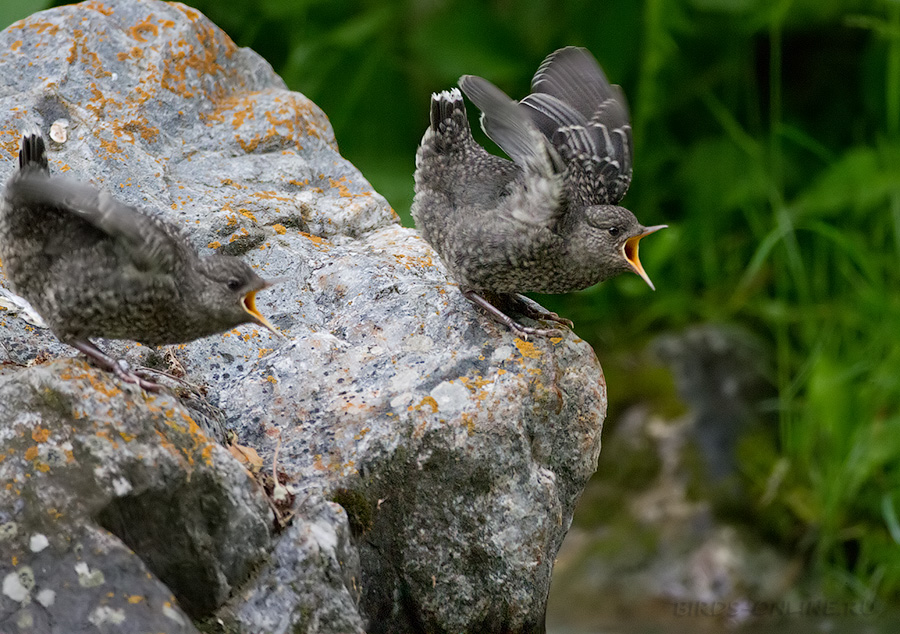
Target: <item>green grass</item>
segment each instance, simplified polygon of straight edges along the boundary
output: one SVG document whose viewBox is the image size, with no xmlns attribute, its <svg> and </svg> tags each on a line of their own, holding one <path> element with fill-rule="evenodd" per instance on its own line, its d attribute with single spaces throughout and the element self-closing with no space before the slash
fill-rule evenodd
<svg viewBox="0 0 900 634">
<path fill-rule="evenodd" d="M 704 322 L 741 325 L 770 345 L 778 433 L 747 445 L 740 464 L 762 532 L 788 550 L 804 553 L 832 593 L 897 599 L 900 594 L 900 142 L 900 0 L 569 0 L 448 0 L 444 2 L 353 0 L 269 0 L 251 5 L 238 0 L 192 0 L 239 43 L 263 53 L 292 88 L 308 95 L 330 115 L 343 154 L 356 164 L 408 223 L 414 151 L 427 123 L 428 93 L 452 86 L 463 72 L 486 76 L 513 95 L 523 95 L 541 58 L 559 46 L 574 44 L 590 47 L 613 81 L 622 84 L 631 102 L 637 156 L 633 184 L 625 202 L 645 224 L 669 223 L 671 228 L 646 240 L 642 261 L 659 290 L 652 294 L 635 275 L 547 302 L 577 323 L 579 333 L 594 344 L 602 361 L 612 363 L 660 333 Z"/>
</svg>

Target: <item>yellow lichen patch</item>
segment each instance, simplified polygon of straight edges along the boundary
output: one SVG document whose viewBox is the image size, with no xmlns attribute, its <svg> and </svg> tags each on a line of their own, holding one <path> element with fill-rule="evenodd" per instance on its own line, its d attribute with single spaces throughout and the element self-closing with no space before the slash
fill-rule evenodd
<svg viewBox="0 0 900 634">
<path fill-rule="evenodd" d="M 187 89 L 188 82 L 187 75 L 189 70 L 198 77 L 214 77 L 224 70 L 218 59 L 219 48 L 223 49 L 224 57 L 230 57 L 237 48 L 232 40 L 211 25 L 195 25 L 194 34 L 199 41 L 199 46 L 195 48 L 184 40 L 177 41 L 170 50 L 169 56 L 163 60 L 163 73 L 160 83 L 161 87 L 185 98 L 192 98 L 196 95 Z M 221 87 L 215 86 L 211 92 L 207 91 L 205 97 L 210 101 L 217 101 L 223 97 Z M 183 12 L 186 8 L 178 6 Z"/>
<path fill-rule="evenodd" d="M 275 232 L 280 235 L 284 235 L 286 233 L 286 229 L 283 225 L 279 224 L 274 224 L 272 227 Z"/>
<path fill-rule="evenodd" d="M 102 77 L 111 77 L 112 73 L 103 69 L 101 60 L 97 53 L 89 49 L 87 45 L 87 39 L 82 29 L 74 29 L 72 32 L 72 43 L 67 60 L 71 64 L 81 66 L 87 73 L 99 78 Z"/>
<path fill-rule="evenodd" d="M 315 245 L 325 250 L 329 249 L 331 245 L 326 239 L 304 232 L 300 232 L 301 235 L 311 241 Z"/>
<path fill-rule="evenodd" d="M 213 241 L 209 243 L 208 242 L 207 247 L 213 249 L 217 249 L 221 247 L 221 242 L 217 241 Z"/>
<path fill-rule="evenodd" d="M 355 435 L 354 434 L 354 439 L 358 441 L 365 437 L 371 430 L 371 428 L 370 427 L 366 427 L 362 429 Z"/>
<path fill-rule="evenodd" d="M 145 52 L 136 46 L 132 46 L 128 51 L 123 51 L 120 53 L 116 53 L 116 57 L 121 63 L 128 59 L 139 59 L 143 57 Z"/>
<path fill-rule="evenodd" d="M 338 189 L 340 197 L 353 197 L 353 195 L 350 191 L 346 184 L 346 178 L 347 177 L 343 176 L 336 180 L 329 177 L 328 179 L 331 187 Z"/>
<path fill-rule="evenodd" d="M 431 408 L 431 413 L 437 413 L 438 409 L 438 405 L 435 399 L 430 396 L 425 396 L 418 405 L 408 407 L 408 411 L 418 411 L 427 406 Z"/>
<path fill-rule="evenodd" d="M 158 36 L 159 31 L 158 26 L 151 21 L 154 16 L 150 15 L 146 19 L 131 27 L 128 31 L 132 38 L 142 43 L 147 41 L 146 35 Z"/>
<path fill-rule="evenodd" d="M 229 243 L 233 242 L 241 238 L 249 235 L 249 232 L 246 227 L 241 227 L 240 230 L 232 234 L 229 238 Z"/>
<path fill-rule="evenodd" d="M 16 51 L 22 46 L 23 42 L 22 40 L 15 40 L 11 45 L 11 50 L 15 52 Z"/>
<path fill-rule="evenodd" d="M 96 432 L 96 436 L 104 439 L 108 441 L 114 448 L 118 448 L 119 444 L 115 439 L 111 437 L 109 430 L 105 429 L 102 429 Z"/>
<path fill-rule="evenodd" d="M 261 358 L 272 351 L 274 349 L 270 348 L 260 348 L 258 352 L 258 358 Z"/>
<path fill-rule="evenodd" d="M 277 383 L 277 378 L 272 375 L 267 375 L 265 378 L 267 381 L 273 384 Z"/>
<path fill-rule="evenodd" d="M 131 604 L 136 604 L 141 602 L 144 601 L 144 597 L 139 595 L 130 595 L 128 598 L 128 602 Z"/>
<path fill-rule="evenodd" d="M 413 267 L 418 268 L 433 267 L 434 265 L 432 258 L 428 255 L 424 256 L 412 256 L 401 254 L 396 254 L 395 252 L 394 257 L 398 263 L 404 266 L 408 270 L 412 270 Z"/>
<path fill-rule="evenodd" d="M 33 460 L 37 458 L 39 454 L 39 450 L 37 446 L 30 446 L 25 452 L 24 456 L 26 460 Z"/>
<path fill-rule="evenodd" d="M 284 202 L 292 202 L 293 198 L 287 196 L 281 195 L 274 191 L 268 190 L 270 191 L 263 191 L 255 192 L 251 195 L 254 197 L 267 200 L 276 200 Z"/>
<path fill-rule="evenodd" d="M 119 434 L 122 439 L 126 442 L 131 442 L 135 437 L 136 439 L 136 435 L 123 431 L 119 431 Z"/>
<path fill-rule="evenodd" d="M 555 345 L 563 341 L 563 337 L 552 337 L 548 340 Z"/>
<path fill-rule="evenodd" d="M 42 443 L 47 441 L 50 435 L 50 431 L 49 429 L 37 427 L 32 432 L 32 440 L 38 443 Z"/>
<path fill-rule="evenodd" d="M 157 138 L 159 134 L 159 129 L 150 125 L 148 120 L 145 116 L 141 116 L 125 121 L 113 121 L 113 132 L 119 137 L 126 135 L 131 136 L 136 133 L 146 142 L 154 142 Z M 143 103 L 143 98 L 139 103 Z"/>
<path fill-rule="evenodd" d="M 259 222 L 258 221 L 255 215 L 246 208 L 239 208 L 237 211 L 243 216 L 249 219 L 255 223 Z"/>
<path fill-rule="evenodd" d="M 520 338 L 515 338 L 514 344 L 517 348 L 523 357 L 535 359 L 541 357 L 541 351 L 536 348 L 533 343 L 524 340 Z"/>
<path fill-rule="evenodd" d="M 466 427 L 468 436 L 474 435 L 475 431 L 475 423 L 474 416 L 470 413 L 465 413 L 465 412 L 461 414 L 462 425 Z"/>
<path fill-rule="evenodd" d="M 92 10 L 100 13 L 106 16 L 111 16 L 113 13 L 113 9 L 106 6 L 100 2 L 93 0 L 88 0 L 87 2 L 83 2 L 80 6 L 86 9 Z"/>
<path fill-rule="evenodd" d="M 252 103 L 247 103 L 244 108 L 235 110 L 232 115 L 232 125 L 234 128 L 238 128 L 242 126 L 246 120 L 255 120 L 255 114 Z"/>
<path fill-rule="evenodd" d="M 48 21 L 30 20 L 24 24 L 22 28 L 26 27 L 34 30 L 41 34 L 47 33 L 52 36 L 55 36 L 59 30 L 59 26 Z"/>
<path fill-rule="evenodd" d="M 119 148 L 118 143 L 114 140 L 108 140 L 101 139 L 100 142 L 101 147 L 109 154 L 115 154 L 122 153 L 123 149 Z"/>
</svg>

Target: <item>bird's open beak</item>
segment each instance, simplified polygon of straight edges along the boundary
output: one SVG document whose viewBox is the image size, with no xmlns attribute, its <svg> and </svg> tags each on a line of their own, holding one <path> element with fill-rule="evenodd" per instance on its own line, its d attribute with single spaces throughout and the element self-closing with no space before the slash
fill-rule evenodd
<svg viewBox="0 0 900 634">
<path fill-rule="evenodd" d="M 625 258 L 629 263 L 634 271 L 649 285 L 652 290 L 655 290 L 653 283 L 643 268 L 639 259 L 639 241 L 644 237 L 659 230 L 667 227 L 667 225 L 658 225 L 645 228 L 642 233 L 626 240 L 622 248 L 623 254 Z"/>
<path fill-rule="evenodd" d="M 255 295 L 257 291 L 250 291 L 241 299 L 241 304 L 245 311 L 253 317 L 253 321 L 265 327 L 276 335 L 282 336 L 280 332 L 259 312 L 255 305 Z M 268 284 L 262 288 L 266 288 L 272 284 Z"/>
</svg>

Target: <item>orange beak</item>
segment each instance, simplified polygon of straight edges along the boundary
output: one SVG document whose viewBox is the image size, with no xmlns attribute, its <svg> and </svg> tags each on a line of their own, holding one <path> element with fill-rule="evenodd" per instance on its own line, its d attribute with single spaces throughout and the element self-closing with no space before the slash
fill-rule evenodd
<svg viewBox="0 0 900 634">
<path fill-rule="evenodd" d="M 623 255 L 636 273 L 649 285 L 652 290 L 656 289 L 645 271 L 639 259 L 639 241 L 644 237 L 659 230 L 667 227 L 667 225 L 658 225 L 645 228 L 642 233 L 627 240 L 622 248 Z"/>
<path fill-rule="evenodd" d="M 253 317 L 253 321 L 263 326 L 275 334 L 280 336 L 284 336 L 257 310 L 255 303 L 255 295 L 257 291 L 250 291 L 241 299 L 241 304 L 245 311 Z M 266 288 L 271 284 L 268 284 L 262 288 Z"/>
</svg>

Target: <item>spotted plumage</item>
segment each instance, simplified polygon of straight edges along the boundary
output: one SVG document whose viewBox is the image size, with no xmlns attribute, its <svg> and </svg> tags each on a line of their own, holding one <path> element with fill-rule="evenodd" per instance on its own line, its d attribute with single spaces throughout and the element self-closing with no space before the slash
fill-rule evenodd
<svg viewBox="0 0 900 634">
<path fill-rule="evenodd" d="M 433 246 L 467 297 L 521 334 L 548 334 L 554 331 L 523 327 L 489 302 L 488 295 L 523 305 L 518 292 L 563 293 L 586 288 L 625 271 L 634 271 L 653 287 L 638 258 L 638 240 L 662 227 L 643 227 L 630 211 L 618 205 L 631 182 L 633 145 L 627 104 L 620 88 L 610 85 L 595 59 L 583 48 L 568 47 L 551 54 L 540 66 L 532 82 L 532 93 L 517 103 L 484 78 L 468 75 L 460 78 L 460 89 L 482 111 L 481 128 L 512 160 L 490 154 L 473 140 L 462 95 L 457 88 L 432 95 L 430 123 L 416 156 L 415 193 L 412 214 L 424 238 Z M 566 323 L 550 312 L 542 316 Z"/>
<path fill-rule="evenodd" d="M 275 330 L 254 306 L 254 293 L 269 286 L 249 265 L 234 257 L 216 255 L 201 258 L 175 226 L 118 202 L 108 194 L 72 179 L 50 175 L 43 139 L 38 131 L 24 133 L 19 154 L 19 168 L 8 181 L 0 207 L 0 258 L 7 278 L 17 293 L 26 298 L 60 339 L 82 351 L 123 378 L 154 390 L 157 386 L 128 371 L 122 364 L 108 357 L 89 341 L 91 337 L 133 340 L 152 345 L 186 342 L 251 322 Z"/>
</svg>

